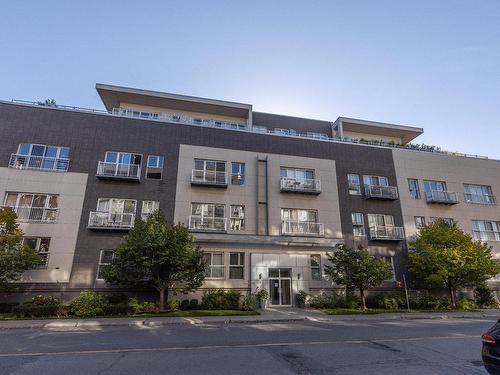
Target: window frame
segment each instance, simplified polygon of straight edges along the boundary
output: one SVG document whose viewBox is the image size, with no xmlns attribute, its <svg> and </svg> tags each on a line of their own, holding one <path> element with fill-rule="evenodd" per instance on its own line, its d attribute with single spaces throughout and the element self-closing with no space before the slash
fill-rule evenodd
<svg viewBox="0 0 500 375">
<path fill-rule="evenodd" d="M 351 215 L 351 220 L 353 228 L 353 236 L 356 237 L 364 237 L 366 236 L 365 223 L 364 218 L 364 214 L 359 212 L 352 212 Z M 359 221 L 355 218 L 356 216 L 360 217 L 362 221 Z"/>
<path fill-rule="evenodd" d="M 464 183 L 464 199 L 465 203 L 473 204 L 494 205 L 496 204 L 496 200 L 494 195 L 493 190 L 491 185 L 486 185 L 476 184 Z M 474 199 L 468 197 L 468 195 L 472 197 L 473 196 L 479 196 L 485 199 L 482 201 L 474 201 Z M 481 190 L 481 194 L 474 193 L 470 191 L 466 191 L 469 189 Z"/>
<path fill-rule="evenodd" d="M 203 254 L 204 258 L 207 263 L 207 267 L 205 277 L 207 279 L 224 279 L 226 278 L 225 261 L 225 253 L 223 252 L 219 252 L 212 251 L 208 252 L 204 252 Z M 215 255 L 221 255 L 222 263 L 223 264 L 213 264 L 214 256 Z M 218 268 L 222 270 L 222 276 L 213 276 L 213 270 L 214 268 Z M 206 258 L 204 257 L 209 254 L 210 260 L 208 263 Z"/>
<path fill-rule="evenodd" d="M 145 177 L 146 179 L 155 180 L 162 180 L 163 176 L 164 164 L 164 159 L 165 159 L 163 155 L 148 155 L 146 165 L 146 172 Z M 159 178 L 153 177 L 149 177 L 150 171 L 150 169 L 157 170 L 159 174 Z M 157 158 L 156 166 L 150 166 L 150 159 L 155 157 L 156 158 Z"/>
<path fill-rule="evenodd" d="M 115 250 L 109 249 L 101 249 L 99 255 L 98 265 L 96 273 L 96 280 L 100 281 L 104 281 L 105 280 L 101 277 L 99 277 L 103 266 L 107 266 L 111 265 L 111 263 L 115 255 Z M 111 262 L 107 263 L 108 262 L 102 262 L 103 256 L 103 254 L 106 252 L 110 252 L 112 253 L 111 258 Z"/>
<path fill-rule="evenodd" d="M 425 216 L 414 216 L 414 221 L 416 229 L 419 230 L 426 226 L 426 221 Z M 418 222 L 421 219 L 422 222 L 424 224 L 419 226 Z"/>
<path fill-rule="evenodd" d="M 416 200 L 421 199 L 421 196 L 419 183 L 418 179 L 414 178 L 408 178 L 407 181 L 408 183 L 409 195 L 411 199 L 415 199 Z M 411 182 L 415 182 L 415 184 L 416 186 L 412 188 L 411 183 Z M 411 194 L 414 192 L 416 193 L 415 196 Z"/>
<path fill-rule="evenodd" d="M 160 209 L 159 208 L 160 201 L 150 200 L 144 200 L 142 201 L 141 210 L 141 218 L 142 220 L 146 220 L 150 214 L 151 215 L 154 212 Z M 144 212 L 145 210 L 146 203 L 152 203 L 154 209 L 151 211 L 146 213 Z"/>
<path fill-rule="evenodd" d="M 363 184 L 369 186 L 389 186 L 389 181 L 387 176 L 371 175 L 363 175 Z M 372 179 L 376 179 L 376 183 L 371 183 L 373 182 Z M 365 182 L 368 178 L 370 183 Z M 381 183 L 381 181 L 384 181 L 384 183 Z"/>
<path fill-rule="evenodd" d="M 394 221 L 394 217 L 393 215 L 385 214 L 367 214 L 368 218 L 368 223 L 370 228 L 373 227 L 395 227 Z M 379 218 L 382 217 L 383 219 L 383 224 L 379 225 L 378 222 L 378 218 Z M 374 222 L 373 221 L 369 219 L 374 219 L 374 220 L 375 225 L 371 225 L 370 222 Z M 390 218 L 391 224 L 388 224 L 387 221 L 388 218 Z"/>
<path fill-rule="evenodd" d="M 310 254 L 309 258 L 309 262 L 311 275 L 311 280 L 316 281 L 320 281 L 323 279 L 322 270 L 322 259 L 321 254 Z M 317 264 L 313 264 L 313 257 L 318 257 L 318 260 Z M 315 273 L 314 270 L 317 270 L 318 273 Z"/>
<path fill-rule="evenodd" d="M 51 237 L 24 236 L 23 235 L 22 241 L 22 245 L 30 248 L 36 251 L 38 255 L 42 258 L 43 262 L 38 263 L 33 265 L 33 270 L 44 270 L 48 269 L 48 266 L 50 254 L 50 246 L 52 241 Z M 28 240 L 36 240 L 35 248 L 28 247 L 25 241 Z M 48 244 L 45 251 L 41 251 L 42 241 L 46 241 L 44 240 L 48 240 Z"/>
<path fill-rule="evenodd" d="M 245 185 L 246 181 L 246 163 L 242 162 L 231 162 L 231 185 L 240 186 L 241 186 Z M 236 166 L 238 167 L 238 171 L 236 172 L 235 173 L 233 168 Z M 235 182 L 239 181 L 239 183 Z"/>
<path fill-rule="evenodd" d="M 231 204 L 230 207 L 229 219 L 230 223 L 229 227 L 231 231 L 244 231 L 245 229 L 245 205 L 241 205 Z M 233 212 L 235 208 L 241 208 L 241 211 L 240 216 L 235 216 L 234 217 Z M 236 225 L 236 221 L 240 221 L 240 225 L 239 229 L 234 229 L 233 226 L 233 221 L 234 221 Z"/>
<path fill-rule="evenodd" d="M 245 280 L 245 253 L 243 252 L 230 252 L 229 255 L 229 260 L 228 264 L 229 270 L 228 275 L 228 279 L 233 280 Z M 241 277 L 232 277 L 231 273 L 231 269 L 241 269 Z M 237 260 L 238 258 L 237 264 L 232 264 L 231 261 L 232 255 L 237 255 Z"/>
<path fill-rule="evenodd" d="M 348 172 L 347 177 L 348 191 L 349 195 L 361 195 L 361 182 L 359 174 L 349 173 Z M 354 180 L 357 180 L 357 184 L 356 182 L 351 182 L 351 177 L 355 177 Z"/>
</svg>

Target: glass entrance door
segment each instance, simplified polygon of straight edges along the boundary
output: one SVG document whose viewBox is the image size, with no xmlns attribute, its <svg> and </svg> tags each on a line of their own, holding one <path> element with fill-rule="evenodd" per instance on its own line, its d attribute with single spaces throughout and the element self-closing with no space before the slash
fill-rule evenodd
<svg viewBox="0 0 500 375">
<path fill-rule="evenodd" d="M 269 269 L 269 281 L 270 303 L 273 306 L 291 306 L 291 269 Z"/>
</svg>

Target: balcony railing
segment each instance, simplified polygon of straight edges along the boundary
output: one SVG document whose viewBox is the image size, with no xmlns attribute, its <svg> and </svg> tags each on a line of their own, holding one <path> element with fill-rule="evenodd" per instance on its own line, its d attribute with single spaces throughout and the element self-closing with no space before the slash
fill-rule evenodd
<svg viewBox="0 0 500 375">
<path fill-rule="evenodd" d="M 88 228 L 95 229 L 125 230 L 129 230 L 133 227 L 135 219 L 135 215 L 131 213 L 115 213 L 104 211 L 91 211 L 89 217 Z"/>
<path fill-rule="evenodd" d="M 211 217 L 204 217 L 193 215 L 189 217 L 189 229 L 197 231 L 220 232 L 225 232 L 227 227 L 227 218 Z"/>
<path fill-rule="evenodd" d="M 280 177 L 280 191 L 283 192 L 304 193 L 309 194 L 321 194 L 321 183 L 319 179 L 303 179 L 284 177 Z"/>
<path fill-rule="evenodd" d="M 453 204 L 457 204 L 458 202 L 457 196 L 456 192 L 445 191 L 435 190 L 425 191 L 426 201 L 429 203 Z"/>
<path fill-rule="evenodd" d="M 282 234 L 285 235 L 311 236 L 324 236 L 324 225 L 323 223 L 304 221 L 290 221 L 282 221 Z"/>
<path fill-rule="evenodd" d="M 383 226 L 371 226 L 370 229 L 370 238 L 373 240 L 393 240 L 398 241 L 404 239 L 404 232 L 403 227 Z"/>
<path fill-rule="evenodd" d="M 97 172 L 97 177 L 104 179 L 122 180 L 139 181 L 140 179 L 140 166 L 135 164 L 129 164 L 111 163 L 100 161 L 99 160 Z"/>
<path fill-rule="evenodd" d="M 35 156 L 24 155 L 16 154 L 11 154 L 8 167 L 12 168 L 21 169 L 29 169 L 46 171 L 67 172 L 69 164 L 70 159 L 64 158 L 58 158 Z"/>
<path fill-rule="evenodd" d="M 398 192 L 397 187 L 393 186 L 372 185 L 364 184 L 365 196 L 368 199 L 375 199 L 394 200 L 398 199 Z"/>
<path fill-rule="evenodd" d="M 32 206 L 2 206 L 5 208 L 10 208 L 15 212 L 17 216 L 17 220 L 21 222 L 32 222 L 49 223 L 54 222 L 57 220 L 59 208 L 30 207 Z"/>
<path fill-rule="evenodd" d="M 482 195 L 480 194 L 464 193 L 465 202 L 470 203 L 484 204 L 491 205 L 495 205 L 496 203 L 496 197 L 493 195 L 488 195 L 486 194 Z"/>
<path fill-rule="evenodd" d="M 500 231 L 485 231 L 473 230 L 473 234 L 475 239 L 477 240 L 486 241 L 500 241 Z"/>
<path fill-rule="evenodd" d="M 191 185 L 209 186 L 222 187 L 227 187 L 228 183 L 228 176 L 227 172 L 219 171 L 215 171 L 201 170 L 193 169 L 191 176 Z"/>
</svg>

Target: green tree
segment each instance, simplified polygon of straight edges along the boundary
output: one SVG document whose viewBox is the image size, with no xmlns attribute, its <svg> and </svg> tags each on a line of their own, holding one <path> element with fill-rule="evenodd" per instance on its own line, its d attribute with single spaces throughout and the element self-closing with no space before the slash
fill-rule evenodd
<svg viewBox="0 0 500 375">
<path fill-rule="evenodd" d="M 337 284 L 346 286 L 346 296 L 350 290 L 358 289 L 361 298 L 363 310 L 366 310 L 365 290 L 381 285 L 383 281 L 391 278 L 390 266 L 382 260 L 376 258 L 360 246 L 357 250 L 348 247 L 340 244 L 332 254 L 327 254 L 330 264 L 325 265 L 325 273 L 330 276 L 332 281 Z"/>
<path fill-rule="evenodd" d="M 8 208 L 0 208 L 0 289 L 8 289 L 14 286 L 12 283 L 19 280 L 23 272 L 33 268 L 34 265 L 41 262 L 41 259 L 35 251 L 22 245 L 22 241 L 23 233 L 16 221 L 17 216 L 13 210 Z"/>
<path fill-rule="evenodd" d="M 133 228 L 123 242 L 115 252 L 111 265 L 103 269 L 103 276 L 106 281 L 112 284 L 123 286 L 152 287 L 159 292 L 161 310 L 164 310 L 169 298 L 169 294 L 172 290 L 185 292 L 192 291 L 201 286 L 204 279 L 206 266 L 201 249 L 193 245 L 193 238 L 187 228 L 180 224 L 173 226 L 169 225 L 161 211 L 157 211 L 144 220 L 138 217 Z"/>
<path fill-rule="evenodd" d="M 486 281 L 500 272 L 500 262 L 492 258 L 491 249 L 486 243 L 474 240 L 469 234 L 465 233 L 454 223 L 449 223 L 442 219 L 439 219 L 421 229 L 415 240 L 410 243 L 410 247 L 414 249 L 409 255 L 409 269 L 418 284 L 429 289 L 444 287 L 448 290 L 452 306 L 456 308 L 456 293 L 459 288 L 484 286 Z"/>
</svg>

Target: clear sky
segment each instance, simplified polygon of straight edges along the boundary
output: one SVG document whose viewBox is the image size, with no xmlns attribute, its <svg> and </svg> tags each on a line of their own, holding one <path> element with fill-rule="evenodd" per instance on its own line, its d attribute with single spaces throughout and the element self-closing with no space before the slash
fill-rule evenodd
<svg viewBox="0 0 500 375">
<path fill-rule="evenodd" d="M 445 0 L 287 1 L 263 0 L 143 1 L 14 1 L 0 0 L 0 99 L 16 99 L 38 100 L 53 98 L 60 104 L 103 108 L 93 86 L 98 82 L 249 103 L 258 111 L 293 115 L 334 121 L 339 115 L 378 121 L 423 127 L 426 133 L 417 140 L 450 150 L 500 157 L 500 0 L 449 1 Z"/>
</svg>

